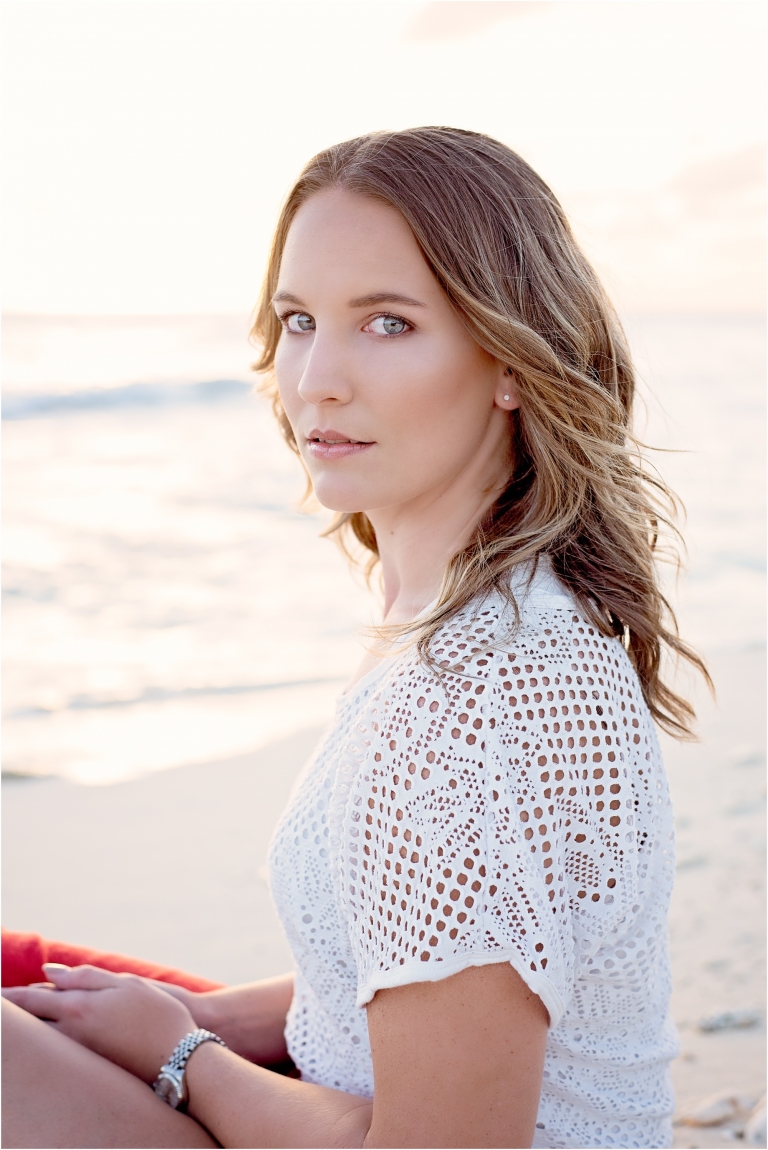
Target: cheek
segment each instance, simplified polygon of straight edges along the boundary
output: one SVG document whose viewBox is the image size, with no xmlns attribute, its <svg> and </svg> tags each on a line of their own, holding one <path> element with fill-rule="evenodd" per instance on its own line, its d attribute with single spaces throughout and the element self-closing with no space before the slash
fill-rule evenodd
<svg viewBox="0 0 768 1150">
<path fill-rule="evenodd" d="M 278 392 L 282 405 L 291 421 L 300 404 L 298 389 L 301 378 L 301 369 L 295 352 L 287 345 L 285 340 L 281 338 L 276 351 L 274 365 L 274 374 Z"/>
<path fill-rule="evenodd" d="M 427 408 L 443 402 L 446 394 L 446 384 L 451 390 L 452 359 L 442 341 L 422 337 L 401 343 L 396 349 L 384 349 L 390 353 L 382 356 L 374 366 L 369 362 L 367 373 L 365 362 L 358 364 L 362 378 L 367 377 L 372 385 L 372 397 L 380 398 L 382 402 L 396 409 L 406 403 L 411 410 Z"/>
<path fill-rule="evenodd" d="M 475 345 L 468 347 L 461 341 L 447 345 L 443 341 L 425 342 L 412 355 L 403 357 L 399 371 L 392 373 L 390 384 L 384 391 L 389 416 L 401 424 L 406 437 L 411 440 L 440 442 L 441 437 L 448 435 L 452 442 L 465 438 L 471 440 L 485 425 L 492 406 L 495 387 L 487 360 L 482 357 Z"/>
</svg>

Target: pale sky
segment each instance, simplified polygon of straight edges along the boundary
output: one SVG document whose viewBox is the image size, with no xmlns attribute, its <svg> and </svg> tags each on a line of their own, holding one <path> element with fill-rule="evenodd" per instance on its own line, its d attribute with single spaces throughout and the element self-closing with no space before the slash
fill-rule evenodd
<svg viewBox="0 0 768 1150">
<path fill-rule="evenodd" d="M 645 311 L 757 312 L 764 298 L 765 7 L 756 0 L 441 0 L 437 3 L 313 0 L 5 0 L 3 6 L 3 308 L 12 313 L 115 314 L 248 313 L 256 299 L 272 227 L 282 199 L 303 163 L 323 146 L 372 129 L 442 123 L 488 132 L 515 148 L 550 182 L 622 309 Z"/>
</svg>

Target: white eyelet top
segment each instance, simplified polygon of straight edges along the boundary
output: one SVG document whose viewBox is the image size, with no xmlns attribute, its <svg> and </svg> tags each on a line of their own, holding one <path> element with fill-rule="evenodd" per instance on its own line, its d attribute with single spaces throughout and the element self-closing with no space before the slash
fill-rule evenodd
<svg viewBox="0 0 768 1150">
<path fill-rule="evenodd" d="M 340 698 L 335 719 L 300 777 L 273 839 L 270 855 L 271 890 L 296 960 L 296 990 L 285 1028 L 289 1051 L 305 1080 L 371 1098 L 373 1077 L 365 1007 L 379 989 L 444 978 L 469 966 L 508 961 L 543 1002 L 551 1018 L 534 1147 L 669 1147 L 673 1095 L 668 1070 L 678 1044 L 668 1013 L 670 986 L 665 923 L 674 872 L 672 810 L 656 735 L 633 667 L 619 640 L 601 636 L 543 561 L 529 582 L 518 574 L 514 586 L 519 616 L 498 592 L 448 621 L 432 642 L 437 671 L 424 664 L 412 646 L 397 651 Z"/>
</svg>

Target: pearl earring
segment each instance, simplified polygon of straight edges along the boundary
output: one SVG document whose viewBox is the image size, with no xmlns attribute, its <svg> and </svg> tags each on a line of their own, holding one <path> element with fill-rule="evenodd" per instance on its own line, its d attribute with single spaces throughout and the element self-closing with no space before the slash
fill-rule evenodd
<svg viewBox="0 0 768 1150">
<path fill-rule="evenodd" d="M 509 394 L 505 394 L 503 397 L 505 401 L 509 401 L 510 400 L 510 396 Z"/>
</svg>

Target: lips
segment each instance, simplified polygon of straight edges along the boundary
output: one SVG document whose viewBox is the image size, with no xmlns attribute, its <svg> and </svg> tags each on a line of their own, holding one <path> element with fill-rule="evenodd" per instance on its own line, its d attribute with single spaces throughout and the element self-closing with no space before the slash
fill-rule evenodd
<svg viewBox="0 0 768 1150">
<path fill-rule="evenodd" d="M 365 441 L 351 437 L 334 429 L 328 429 L 323 431 L 318 429 L 312 429 L 307 435 L 308 442 L 315 442 L 331 444 L 367 444 L 371 441 Z"/>
<path fill-rule="evenodd" d="M 316 458 L 329 460 L 347 457 L 354 454 L 358 454 L 373 446 L 373 442 L 356 439 L 334 429 L 312 429 L 306 436 L 307 446 L 309 453 Z"/>
</svg>

